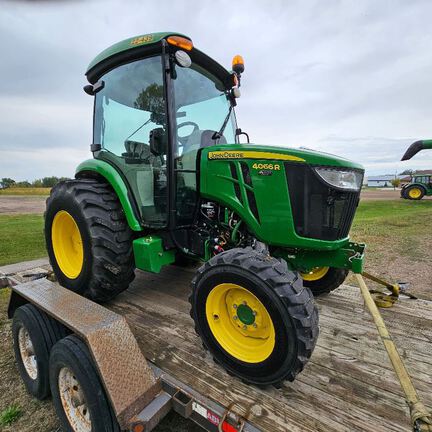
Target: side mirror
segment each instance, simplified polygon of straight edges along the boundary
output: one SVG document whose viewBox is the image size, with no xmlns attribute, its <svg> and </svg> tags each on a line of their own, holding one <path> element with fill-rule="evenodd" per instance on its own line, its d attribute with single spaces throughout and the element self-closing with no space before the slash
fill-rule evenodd
<svg viewBox="0 0 432 432">
<path fill-rule="evenodd" d="M 175 58 L 178 65 L 184 68 L 188 68 L 191 66 L 192 62 L 192 61 L 189 55 L 185 51 L 179 50 L 175 52 Z"/>
<path fill-rule="evenodd" d="M 94 96 L 96 93 L 104 88 L 104 81 L 98 81 L 97 83 L 93 84 L 89 84 L 84 86 L 83 89 L 85 93 L 91 96 Z"/>
<path fill-rule="evenodd" d="M 156 156 L 160 156 L 166 154 L 167 148 L 167 140 L 165 130 L 162 128 L 156 128 L 150 131 L 149 140 L 150 150 L 152 154 Z"/>
</svg>

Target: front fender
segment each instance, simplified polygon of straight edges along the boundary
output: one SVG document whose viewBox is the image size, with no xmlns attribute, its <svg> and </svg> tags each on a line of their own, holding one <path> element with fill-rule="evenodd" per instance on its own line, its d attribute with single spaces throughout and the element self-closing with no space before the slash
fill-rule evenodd
<svg viewBox="0 0 432 432">
<path fill-rule="evenodd" d="M 129 227 L 134 231 L 142 231 L 142 227 L 136 215 L 130 198 L 128 189 L 124 181 L 116 169 L 106 162 L 101 160 L 94 159 L 90 159 L 81 163 L 77 168 L 75 174 L 76 179 L 93 173 L 102 176 L 113 188 L 119 199 L 125 214 Z"/>
</svg>

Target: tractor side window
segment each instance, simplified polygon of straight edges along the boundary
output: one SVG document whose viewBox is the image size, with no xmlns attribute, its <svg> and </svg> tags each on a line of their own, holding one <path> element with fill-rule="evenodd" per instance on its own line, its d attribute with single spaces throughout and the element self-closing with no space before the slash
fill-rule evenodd
<svg viewBox="0 0 432 432">
<path fill-rule="evenodd" d="M 96 156 L 117 166 L 126 178 L 131 188 L 144 223 L 149 226 L 164 226 L 166 222 L 167 206 L 166 167 L 167 139 L 165 105 L 161 60 L 160 55 L 119 66 L 102 77 L 104 88 L 96 94 L 95 106 L 94 143 L 101 144 L 103 150 Z"/>
<path fill-rule="evenodd" d="M 234 111 L 230 109 L 230 102 L 222 82 L 207 71 L 195 64 L 188 68 L 176 67 L 177 78 L 173 80 L 175 99 L 177 143 L 176 153 L 177 187 L 177 220 L 180 225 L 191 223 L 194 215 L 195 206 L 197 201 L 197 176 L 196 172 L 198 150 L 202 148 L 218 144 L 235 143 L 236 139 L 235 131 L 236 125 Z M 226 125 L 220 138 L 216 139 L 215 134 L 220 131 L 226 120 Z"/>
</svg>

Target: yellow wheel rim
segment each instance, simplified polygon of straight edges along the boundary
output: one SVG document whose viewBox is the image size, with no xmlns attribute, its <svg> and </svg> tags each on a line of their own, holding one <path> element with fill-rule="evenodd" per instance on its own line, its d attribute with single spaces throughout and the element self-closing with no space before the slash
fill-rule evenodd
<svg viewBox="0 0 432 432">
<path fill-rule="evenodd" d="M 224 350 L 237 359 L 249 363 L 258 363 L 267 359 L 273 351 L 275 346 L 275 331 L 273 322 L 266 308 L 257 297 L 248 290 L 236 284 L 228 283 L 223 283 L 214 287 L 209 294 L 206 301 L 206 317 L 212 334 Z"/>
<path fill-rule="evenodd" d="M 314 267 L 310 272 L 304 273 L 300 273 L 300 274 L 303 279 L 303 280 L 310 281 L 314 281 L 318 280 L 322 278 L 328 273 L 329 269 L 329 267 Z"/>
<path fill-rule="evenodd" d="M 51 234 L 54 253 L 57 263 L 64 275 L 71 279 L 76 279 L 81 272 L 84 258 L 82 239 L 79 229 L 74 219 L 67 211 L 61 210 L 55 216 L 52 225 Z"/>
<path fill-rule="evenodd" d="M 408 193 L 410 198 L 418 199 L 421 195 L 421 190 L 418 188 L 411 188 Z"/>
</svg>

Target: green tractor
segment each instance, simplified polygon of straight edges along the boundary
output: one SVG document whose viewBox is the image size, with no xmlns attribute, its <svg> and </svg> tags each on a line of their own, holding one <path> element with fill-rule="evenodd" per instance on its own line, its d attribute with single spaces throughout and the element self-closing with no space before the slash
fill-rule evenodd
<svg viewBox="0 0 432 432">
<path fill-rule="evenodd" d="M 432 196 L 432 175 L 413 175 L 410 182 L 402 187 L 401 192 L 401 197 L 405 199 L 416 200 L 421 200 L 425 196 Z M 412 143 L 403 156 L 401 160 L 403 161 L 411 159 L 415 155 L 422 150 L 428 149 L 432 149 L 432 140 L 420 140 Z"/>
<path fill-rule="evenodd" d="M 75 178 L 55 185 L 47 202 L 45 221 L 46 244 L 55 275 L 61 285 L 97 302 L 107 302 L 129 287 L 136 269 L 158 273 L 164 266 L 194 260 L 203 263 L 192 280 L 191 315 L 204 345 L 222 366 L 245 381 L 259 385 L 278 384 L 286 379 L 293 380 L 311 356 L 318 336 L 318 315 L 313 296 L 331 291 L 343 282 L 349 270 L 361 273 L 365 245 L 350 242 L 348 235 L 358 203 L 364 171 L 361 165 L 332 155 L 306 150 L 250 144 L 248 136 L 237 127 L 235 111 L 244 64 L 241 56 L 235 56 L 231 72 L 196 48 L 188 37 L 173 33 L 153 33 L 125 40 L 106 49 L 91 62 L 86 73 L 89 84 L 83 89 L 94 98 L 93 158 L 78 165 Z M 241 144 L 239 138 L 244 134 L 249 142 Z"/>
</svg>

